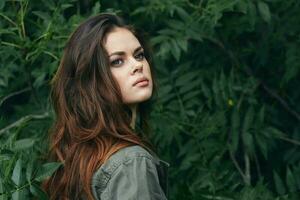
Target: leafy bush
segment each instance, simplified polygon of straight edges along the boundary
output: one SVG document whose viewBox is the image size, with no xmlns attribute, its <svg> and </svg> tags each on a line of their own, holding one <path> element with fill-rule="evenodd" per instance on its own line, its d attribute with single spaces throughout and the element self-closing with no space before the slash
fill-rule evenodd
<svg viewBox="0 0 300 200">
<path fill-rule="evenodd" d="M 207 199 L 238 200 L 299 199 L 300 179 L 300 158 L 299 154 L 300 136 L 300 94 L 299 90 L 300 80 L 300 27 L 298 23 L 300 19 L 300 2 L 296 0 L 281 1 L 277 0 L 200 0 L 196 1 L 188 0 L 103 1 L 47 0 L 18 0 L 14 1 L 2 0 L 0 4 L 0 40 L 1 44 L 0 91 L 0 199 L 48 199 L 39 184 L 59 167 L 60 163 L 46 163 L 48 130 L 53 120 L 53 112 L 49 102 L 49 83 L 57 68 L 64 44 L 69 35 L 82 20 L 101 12 L 114 12 L 122 15 L 132 23 L 149 33 L 155 54 L 155 63 L 159 84 L 157 103 L 151 115 L 151 122 L 153 129 L 152 139 L 158 148 L 162 158 L 170 163 L 170 199 Z"/>
</svg>

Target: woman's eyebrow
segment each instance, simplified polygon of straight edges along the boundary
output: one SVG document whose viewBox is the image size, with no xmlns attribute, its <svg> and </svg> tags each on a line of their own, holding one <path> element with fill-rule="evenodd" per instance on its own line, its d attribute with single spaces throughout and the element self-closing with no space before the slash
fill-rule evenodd
<svg viewBox="0 0 300 200">
<path fill-rule="evenodd" d="M 140 46 L 138 47 L 134 50 L 134 54 L 141 50 L 142 50 L 144 49 Z"/>
<path fill-rule="evenodd" d="M 125 52 L 123 51 L 118 51 L 114 52 L 108 56 L 110 57 L 114 55 L 120 55 L 118 56 L 125 55 Z M 137 53 L 139 51 L 144 49 L 140 46 L 135 49 L 133 54 Z"/>
</svg>

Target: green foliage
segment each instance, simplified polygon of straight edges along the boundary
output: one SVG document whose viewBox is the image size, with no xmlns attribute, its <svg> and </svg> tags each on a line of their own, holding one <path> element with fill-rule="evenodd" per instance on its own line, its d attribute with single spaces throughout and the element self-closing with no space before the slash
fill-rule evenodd
<svg viewBox="0 0 300 200">
<path fill-rule="evenodd" d="M 53 115 L 49 100 L 49 83 L 57 68 L 64 45 L 69 35 L 82 20 L 101 12 L 114 12 L 122 15 L 137 26 L 149 33 L 155 54 L 155 68 L 159 84 L 157 103 L 151 117 L 153 132 L 152 138 L 158 149 L 162 158 L 170 163 L 170 199 L 272 200 L 299 199 L 300 179 L 300 158 L 299 154 L 300 136 L 299 78 L 300 72 L 300 29 L 298 25 L 300 18 L 300 2 L 296 0 L 281 1 L 277 0 L 188 0 L 104 1 L 90 0 L 86 1 L 64 0 L 24 0 L 14 1 L 2 0 L 0 4 L 0 114 L 0 200 L 13 199 L 48 199 L 39 184 L 59 167 L 61 163 L 47 163 L 46 159 L 48 130 L 53 120 Z"/>
</svg>

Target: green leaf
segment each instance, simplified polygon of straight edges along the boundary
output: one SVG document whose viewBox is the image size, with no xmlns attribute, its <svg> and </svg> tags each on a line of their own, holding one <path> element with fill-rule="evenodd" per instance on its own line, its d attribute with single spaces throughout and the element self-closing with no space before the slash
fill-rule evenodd
<svg viewBox="0 0 300 200">
<path fill-rule="evenodd" d="M 170 85 L 165 85 L 159 88 L 159 96 L 161 97 L 168 96 L 172 90 L 172 86 Z"/>
<path fill-rule="evenodd" d="M 201 83 L 201 79 L 197 79 L 195 80 L 194 80 L 189 83 L 187 83 L 181 87 L 180 86 L 179 92 L 182 96 L 183 95 L 187 93 L 189 91 L 193 90 L 197 88 L 198 85 L 199 87 Z"/>
<path fill-rule="evenodd" d="M 169 20 L 165 23 L 172 29 L 179 30 L 183 28 L 181 27 L 185 27 L 185 24 L 182 22 L 178 20 L 171 20 L 173 19 Z"/>
<path fill-rule="evenodd" d="M 258 4 L 258 9 L 260 13 L 260 14 L 265 22 L 270 23 L 271 18 L 271 14 L 269 8 L 269 7 L 265 2 L 261 1 L 259 1 Z"/>
<path fill-rule="evenodd" d="M 259 112 L 259 118 L 258 118 L 260 123 L 263 124 L 265 120 L 265 106 L 262 106 Z"/>
<path fill-rule="evenodd" d="M 5 154 L 0 154 L 0 162 L 6 161 L 11 159 L 11 155 Z"/>
<path fill-rule="evenodd" d="M 187 40 L 185 39 L 179 39 L 178 38 L 177 43 L 181 49 L 185 52 L 187 52 L 188 44 Z"/>
<path fill-rule="evenodd" d="M 236 11 L 238 11 L 245 14 L 247 13 L 248 3 L 245 1 L 239 1 L 237 2 L 235 8 L 236 6 Z"/>
<path fill-rule="evenodd" d="M 213 80 L 212 89 L 214 94 L 214 98 L 216 105 L 220 108 L 222 107 L 222 103 L 220 90 L 218 82 L 216 76 L 215 76 Z"/>
<path fill-rule="evenodd" d="M 20 159 L 18 159 L 13 170 L 13 173 L 11 178 L 14 183 L 18 186 L 20 186 L 22 182 L 22 160 Z"/>
<path fill-rule="evenodd" d="M 207 99 L 211 99 L 211 94 L 210 90 L 201 78 L 201 89 L 203 93 L 203 94 Z"/>
<path fill-rule="evenodd" d="M 28 182 L 31 182 L 32 175 L 33 169 L 33 160 L 30 160 L 27 165 L 26 168 L 26 178 Z"/>
<path fill-rule="evenodd" d="M 24 189 L 17 189 L 12 195 L 12 200 L 27 200 L 28 198 L 28 193 L 27 189 L 23 188 Z"/>
<path fill-rule="evenodd" d="M 163 42 L 169 40 L 169 37 L 168 37 L 164 35 L 158 35 L 160 36 L 153 37 L 150 41 L 151 45 L 154 46 Z"/>
<path fill-rule="evenodd" d="M 181 52 L 179 47 L 176 41 L 177 40 L 172 39 L 171 41 L 170 39 L 170 43 L 171 49 L 170 49 L 172 54 L 176 60 L 178 62 L 180 58 L 180 54 Z"/>
<path fill-rule="evenodd" d="M 231 145 L 232 151 L 234 152 L 236 151 L 238 147 L 239 141 L 240 129 L 239 131 L 240 123 L 240 119 L 239 112 L 237 108 L 234 108 L 233 112 L 231 116 L 231 128 L 232 132 L 231 137 L 232 144 Z"/>
<path fill-rule="evenodd" d="M 295 43 L 297 44 L 288 44 L 287 46 L 287 50 L 285 54 L 286 59 L 285 62 L 285 72 L 283 77 L 282 82 L 287 84 L 290 80 L 294 79 L 297 77 L 299 77 L 300 69 L 300 59 L 299 44 Z"/>
<path fill-rule="evenodd" d="M 252 127 L 254 118 L 254 108 L 251 106 L 250 106 L 247 111 L 245 115 L 243 125 L 243 130 L 241 131 L 245 132 L 248 132 L 251 127 Z"/>
<path fill-rule="evenodd" d="M 281 131 L 278 129 L 274 127 L 267 127 L 266 132 L 267 132 L 274 137 L 279 138 L 285 137 L 285 134 Z"/>
<path fill-rule="evenodd" d="M 66 9 L 74 6 L 74 5 L 67 3 L 64 4 L 63 5 L 62 3 L 61 8 L 65 10 Z"/>
<path fill-rule="evenodd" d="M 33 11 L 31 12 L 40 18 L 47 22 L 51 20 L 51 17 L 45 12 L 37 11 Z"/>
<path fill-rule="evenodd" d="M 134 11 L 130 13 L 132 16 L 142 13 L 145 14 L 143 13 L 147 12 L 147 7 L 140 7 L 134 10 Z"/>
<path fill-rule="evenodd" d="M 34 183 L 30 185 L 30 192 L 36 197 L 40 200 L 47 200 L 49 199 L 46 193 Z"/>
<path fill-rule="evenodd" d="M 176 94 L 174 93 L 172 93 L 169 95 L 162 96 L 158 99 L 160 99 L 162 103 L 164 103 L 169 104 L 174 98 L 175 100 Z"/>
<path fill-rule="evenodd" d="M 162 59 L 166 59 L 166 58 L 170 52 L 171 47 L 169 42 L 163 42 L 160 47 L 159 52 L 158 51 L 157 56 L 161 57 Z"/>
<path fill-rule="evenodd" d="M 1 196 L 0 194 L 0 200 L 7 200 L 8 198 L 6 194 L 2 194 Z"/>
<path fill-rule="evenodd" d="M 14 145 L 14 150 L 23 150 L 29 148 L 33 146 L 35 142 L 35 140 L 31 138 L 27 138 L 25 139 L 21 139 L 16 141 Z"/>
<path fill-rule="evenodd" d="M 286 189 L 282 180 L 279 175 L 278 175 L 276 171 L 273 171 L 273 176 L 275 184 L 276 191 L 281 195 L 285 194 L 286 190 Z"/>
<path fill-rule="evenodd" d="M 291 168 L 287 167 L 287 172 L 286 179 L 287 187 L 290 193 L 291 192 L 295 192 L 297 189 L 297 187 L 296 182 L 294 178 L 296 175 L 296 174 L 294 175 L 290 169 Z"/>
<path fill-rule="evenodd" d="M 39 182 L 44 180 L 50 177 L 62 164 L 57 162 L 53 162 L 51 163 L 47 163 L 42 165 L 42 166 L 39 170 L 35 178 L 33 179 Z"/>
<path fill-rule="evenodd" d="M 194 152 L 196 153 L 196 141 L 194 140 L 190 140 L 180 149 L 179 153 L 175 156 L 179 159 L 182 156 L 186 155 L 186 154 Z"/>
<path fill-rule="evenodd" d="M 251 134 L 248 132 L 243 132 L 242 134 L 242 138 L 244 146 L 245 146 L 245 150 L 251 155 L 253 155 L 255 153 L 254 150 L 254 142 L 252 134 Z"/>
<path fill-rule="evenodd" d="M 157 32 L 160 34 L 169 36 L 169 40 L 172 40 L 174 36 L 177 36 L 178 34 L 179 33 L 175 30 L 171 29 L 163 29 Z"/>
<path fill-rule="evenodd" d="M 190 168 L 191 166 L 192 168 L 193 162 L 194 162 L 198 161 L 201 155 L 196 153 L 191 155 L 185 157 L 185 158 L 182 162 L 182 163 L 179 168 L 180 171 L 186 170 Z"/>
<path fill-rule="evenodd" d="M 0 2 L 0 10 L 4 8 L 5 4 L 5 2 L 7 1 L 3 0 L 1 1 Z"/>
<path fill-rule="evenodd" d="M 38 87 L 42 86 L 45 81 L 46 76 L 47 74 L 46 73 L 43 73 L 39 74 L 39 75 L 35 80 L 33 84 L 33 86 L 36 88 L 40 88 Z"/>
<path fill-rule="evenodd" d="M 268 157 L 268 148 L 267 144 L 268 145 L 265 138 L 261 137 L 257 137 L 257 136 L 256 134 L 256 139 L 255 141 L 257 144 L 260 151 L 266 160 Z M 262 134 L 261 131 L 260 133 Z"/>
<path fill-rule="evenodd" d="M 192 72 L 189 72 L 179 76 L 178 77 L 175 82 L 175 86 L 185 86 L 191 84 L 195 78 L 196 78 L 200 75 L 194 71 L 190 71 Z"/>
<path fill-rule="evenodd" d="M 3 180 L 0 175 L 0 194 L 5 193 L 5 190 Z M 0 195 L 0 200 L 7 200 L 7 196 L 5 195 Z"/>
<path fill-rule="evenodd" d="M 257 18 L 257 9 L 253 1 L 249 1 L 248 5 L 249 5 L 248 11 L 249 13 L 249 19 L 250 25 L 248 29 L 250 30 L 248 31 L 254 31 L 255 26 Z"/>
<path fill-rule="evenodd" d="M 92 9 L 92 15 L 96 15 L 96 14 L 100 13 L 101 7 L 100 2 L 96 2 L 93 8 Z"/>
<path fill-rule="evenodd" d="M 186 22 L 191 21 L 192 18 L 191 17 L 182 7 L 176 6 L 175 8 L 177 12 L 181 18 L 182 19 Z"/>
<path fill-rule="evenodd" d="M 228 96 L 226 88 L 228 87 L 226 87 L 227 85 L 227 81 L 223 70 L 222 70 L 219 81 L 219 86 L 221 94 L 222 94 L 223 100 L 225 103 L 228 99 Z"/>
<path fill-rule="evenodd" d="M 55 11 L 53 10 L 57 9 L 57 7 L 54 2 L 55 1 L 51 1 L 47 0 L 46 1 L 42 1 L 43 6 L 44 6 L 49 9 Z"/>
<path fill-rule="evenodd" d="M 184 102 L 191 99 L 195 98 L 202 92 L 199 90 L 195 90 L 193 91 L 192 91 L 184 95 L 182 99 Z"/>
</svg>

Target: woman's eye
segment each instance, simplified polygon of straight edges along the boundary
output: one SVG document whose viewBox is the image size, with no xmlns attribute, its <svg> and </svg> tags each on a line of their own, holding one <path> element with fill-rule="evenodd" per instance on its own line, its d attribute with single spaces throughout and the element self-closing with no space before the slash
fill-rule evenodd
<svg viewBox="0 0 300 200">
<path fill-rule="evenodd" d="M 118 66 L 122 64 L 123 62 L 123 60 L 121 59 L 116 59 L 112 61 L 111 60 L 111 64 L 110 62 L 111 66 Z"/>
<path fill-rule="evenodd" d="M 143 60 L 145 56 L 144 53 L 145 52 L 141 52 L 139 53 L 134 57 L 138 60 Z"/>
</svg>

